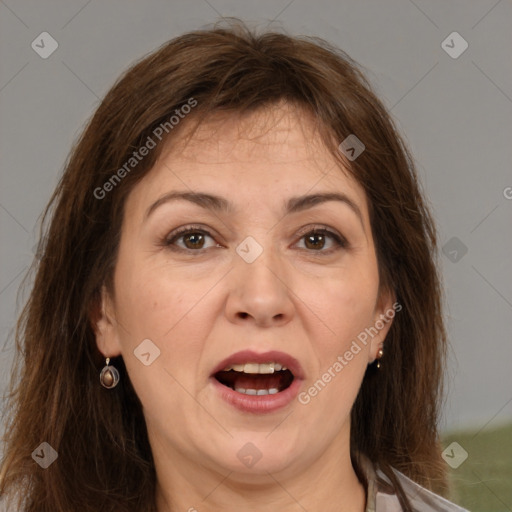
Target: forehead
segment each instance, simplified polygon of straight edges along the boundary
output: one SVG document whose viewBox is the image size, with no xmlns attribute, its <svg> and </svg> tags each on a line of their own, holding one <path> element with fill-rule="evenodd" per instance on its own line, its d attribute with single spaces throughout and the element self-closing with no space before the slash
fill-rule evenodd
<svg viewBox="0 0 512 512">
<path fill-rule="evenodd" d="M 214 114 L 198 125 L 184 126 L 176 136 L 168 140 L 152 170 L 136 185 L 129 198 L 145 205 L 163 193 L 176 189 L 201 190 L 224 196 L 234 202 L 246 203 L 256 197 L 274 198 L 328 190 L 350 193 L 363 210 L 367 210 L 364 190 L 324 145 L 315 120 L 311 114 L 303 109 L 287 104 L 282 104 L 244 114 L 234 113 L 222 113 Z"/>
<path fill-rule="evenodd" d="M 250 163 L 256 165 L 260 162 L 277 164 L 294 163 L 312 164 L 320 171 L 324 169 L 326 163 L 335 164 L 334 158 L 325 147 L 318 132 L 316 122 L 313 116 L 303 108 L 285 103 L 282 103 L 244 114 L 227 112 L 214 114 L 199 125 L 192 136 L 187 128 L 174 139 L 170 140 L 162 155 L 163 159 L 171 154 L 174 161 L 212 164 L 235 163 Z"/>
</svg>

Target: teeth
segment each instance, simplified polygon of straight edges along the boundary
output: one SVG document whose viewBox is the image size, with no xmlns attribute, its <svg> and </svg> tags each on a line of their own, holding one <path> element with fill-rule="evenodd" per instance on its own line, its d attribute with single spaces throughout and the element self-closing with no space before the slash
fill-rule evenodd
<svg viewBox="0 0 512 512">
<path fill-rule="evenodd" d="M 272 373 L 273 371 L 273 367 L 271 371 L 271 367 L 270 365 L 253 363 L 246 363 L 244 366 L 244 373 L 254 374 L 261 373 L 260 371 L 260 367 L 262 367 L 262 370 L 265 370 L 265 373 Z"/>
<path fill-rule="evenodd" d="M 243 394 L 252 395 L 257 395 L 259 396 L 273 394 L 279 393 L 277 388 L 263 389 L 258 390 L 254 389 L 235 388 L 235 392 L 236 391 Z"/>
<path fill-rule="evenodd" d="M 233 370 L 237 372 L 242 372 L 250 374 L 271 374 L 276 371 L 287 370 L 287 367 L 274 362 L 260 364 L 256 363 L 236 364 L 227 367 L 222 371 L 228 371 Z"/>
</svg>

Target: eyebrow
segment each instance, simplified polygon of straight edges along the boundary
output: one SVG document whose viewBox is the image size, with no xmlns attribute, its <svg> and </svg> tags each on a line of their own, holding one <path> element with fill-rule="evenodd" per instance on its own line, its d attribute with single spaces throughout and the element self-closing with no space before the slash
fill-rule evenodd
<svg viewBox="0 0 512 512">
<path fill-rule="evenodd" d="M 235 208 L 231 202 L 224 198 L 216 195 L 200 192 L 173 191 L 165 194 L 154 202 L 147 210 L 144 217 L 145 220 L 160 206 L 166 203 L 182 200 L 188 201 L 201 207 L 208 210 L 220 213 L 230 214 L 234 212 Z M 285 213 L 287 214 L 300 212 L 329 201 L 337 201 L 346 204 L 358 217 L 364 229 L 363 217 L 360 209 L 356 203 L 349 197 L 342 193 L 328 192 L 330 193 L 319 193 L 301 196 L 293 197 L 288 200 L 285 205 Z"/>
</svg>

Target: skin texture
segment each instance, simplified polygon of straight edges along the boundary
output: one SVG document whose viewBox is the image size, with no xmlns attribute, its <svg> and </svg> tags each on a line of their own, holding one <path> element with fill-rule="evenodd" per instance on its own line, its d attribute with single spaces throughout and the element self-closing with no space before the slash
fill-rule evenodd
<svg viewBox="0 0 512 512">
<path fill-rule="evenodd" d="M 378 268 L 364 189 L 340 167 L 321 142 L 310 117 L 294 108 L 284 105 L 244 115 L 215 115 L 185 144 L 182 136 L 174 139 L 153 168 L 134 188 L 127 199 L 112 297 L 103 291 L 102 312 L 97 324 L 97 346 L 107 358 L 122 354 L 131 380 L 142 403 L 157 472 L 159 511 L 298 511 L 364 511 L 366 494 L 350 462 L 350 413 L 368 364 L 374 361 L 391 323 L 386 325 L 306 406 L 295 400 L 281 410 L 266 414 L 243 413 L 222 401 L 208 380 L 215 365 L 238 350 L 281 350 L 297 358 L 306 374 L 300 391 L 308 390 L 350 347 L 354 339 L 392 307 L 393 297 L 379 293 Z M 232 213 L 213 212 L 184 200 L 162 204 L 144 221 L 146 209 L 165 193 L 176 191 L 216 193 L 233 203 Z M 343 202 L 329 201 L 300 212 L 285 214 L 284 204 L 290 197 L 323 192 L 336 192 L 348 195 L 361 211 L 362 220 Z M 212 235 L 199 242 L 183 236 L 173 243 L 182 253 L 163 245 L 176 228 L 195 223 Z M 143 365 L 132 353 L 144 338 L 152 340 L 162 353 L 150 366 Z M 262 254 L 250 265 L 236 253 L 236 246 L 250 235 L 264 248 Z M 263 456 L 253 467 L 245 467 L 236 455 L 248 441 L 256 445 Z M 328 236 L 306 243 L 313 227 L 325 227 L 344 236 L 349 246 L 336 248 L 337 242 Z"/>
</svg>

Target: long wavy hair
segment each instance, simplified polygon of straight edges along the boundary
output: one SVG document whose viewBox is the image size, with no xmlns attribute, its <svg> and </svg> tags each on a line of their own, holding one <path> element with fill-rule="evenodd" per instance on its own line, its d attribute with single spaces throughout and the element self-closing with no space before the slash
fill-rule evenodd
<svg viewBox="0 0 512 512">
<path fill-rule="evenodd" d="M 105 362 L 96 344 L 91 315 L 99 303 L 102 284 L 111 291 L 126 198 L 138 181 L 152 168 L 165 142 L 178 132 L 168 127 L 161 142 L 103 194 L 104 186 L 162 124 L 193 98 L 198 103 L 181 125 L 199 123 L 215 112 L 246 113 L 284 101 L 311 112 L 318 125 L 324 144 L 365 190 L 376 249 L 381 287 L 392 290 L 402 309 L 395 317 L 385 341 L 385 361 L 378 373 L 370 364 L 351 413 L 351 451 L 355 470 L 364 482 L 364 476 L 357 461 L 359 453 L 365 455 L 394 482 L 405 511 L 411 508 L 391 468 L 395 468 L 426 487 L 442 494 L 447 485 L 437 431 L 446 345 L 435 226 L 410 154 L 390 116 L 373 91 L 360 66 L 344 52 L 317 38 L 293 37 L 276 31 L 259 34 L 238 21 L 176 37 L 133 65 L 114 83 L 69 154 L 62 177 L 42 217 L 39 256 L 33 263 L 34 285 L 17 323 L 15 339 L 17 354 L 4 413 L 5 433 L 0 492 L 17 502 L 16 510 L 27 512 L 154 512 L 156 476 L 141 405 L 130 382 L 121 356 L 113 361 L 122 374 L 120 384 L 112 391 L 100 387 L 98 374 Z M 58 452 L 58 460 L 44 471 L 30 456 L 44 440 Z M 364 142 L 365 150 L 355 161 L 349 161 L 337 147 L 351 133 Z"/>
</svg>

